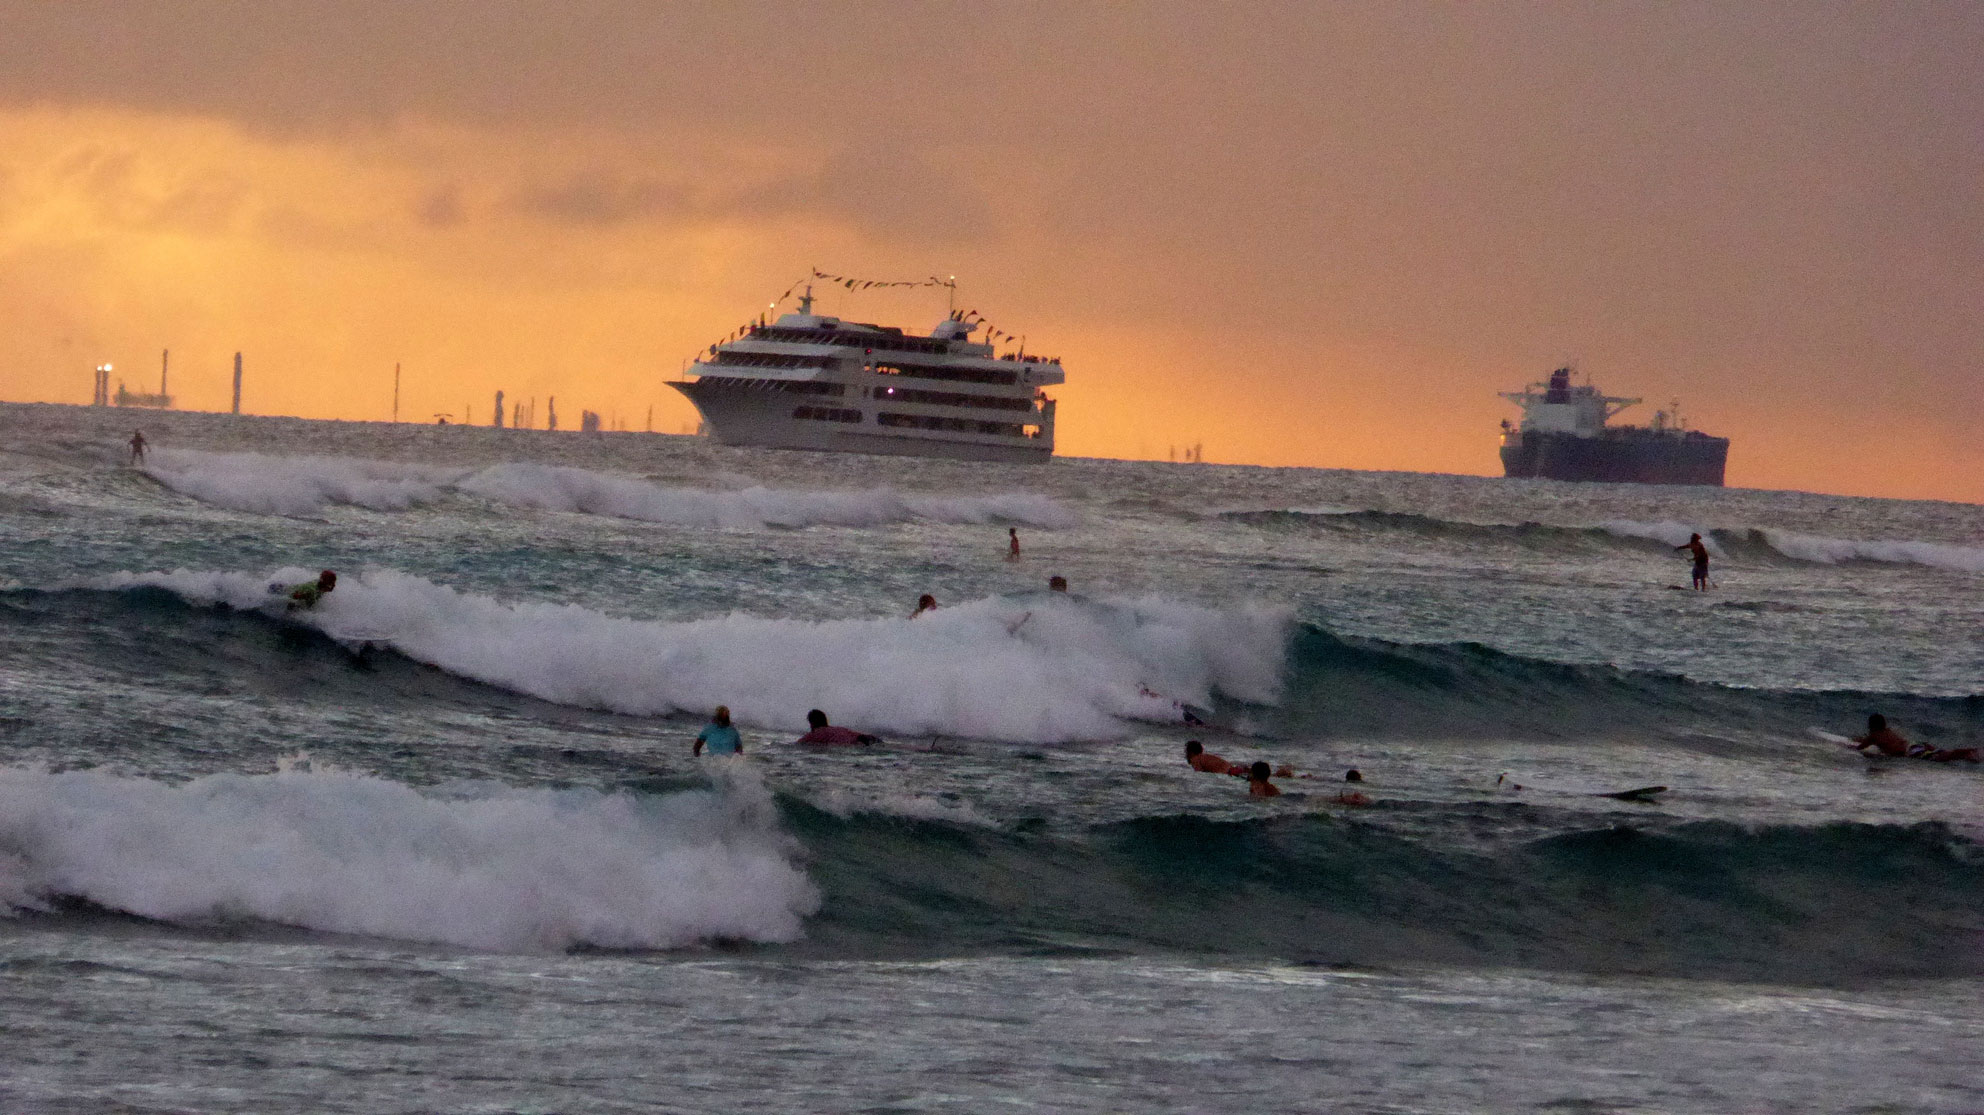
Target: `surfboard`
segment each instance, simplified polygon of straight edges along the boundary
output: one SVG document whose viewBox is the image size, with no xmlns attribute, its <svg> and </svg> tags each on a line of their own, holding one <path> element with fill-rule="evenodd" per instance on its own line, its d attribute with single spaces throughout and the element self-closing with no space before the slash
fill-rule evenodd
<svg viewBox="0 0 1984 1115">
<path fill-rule="evenodd" d="M 364 630 L 337 630 L 322 628 L 323 633 L 334 640 L 345 643 L 378 644 L 389 644 L 394 637 L 393 632 Z"/>
<path fill-rule="evenodd" d="M 1657 795 L 1667 792 L 1667 787 L 1663 785 L 1655 785 L 1614 792 L 1601 793 L 1596 796 L 1638 803 L 1652 803 Z"/>
</svg>

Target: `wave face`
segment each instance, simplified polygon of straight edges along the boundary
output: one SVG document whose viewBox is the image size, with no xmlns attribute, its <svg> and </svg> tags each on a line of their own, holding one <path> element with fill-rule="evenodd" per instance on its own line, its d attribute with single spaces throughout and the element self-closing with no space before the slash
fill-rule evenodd
<svg viewBox="0 0 1984 1115">
<path fill-rule="evenodd" d="M 337 504 L 383 511 L 403 511 L 461 493 L 510 507 L 586 514 L 695 527 L 763 528 L 825 525 L 867 527 L 914 521 L 965 524 L 998 523 L 1060 530 L 1078 524 L 1079 517 L 1051 498 L 1031 493 L 943 496 L 907 494 L 885 487 L 851 491 L 775 489 L 755 485 L 736 491 L 666 487 L 633 477 L 571 467 L 513 462 L 474 469 L 325 457 L 158 449 L 143 472 L 173 490 L 210 505 L 257 514 L 308 516 Z"/>
<path fill-rule="evenodd" d="M 808 934 L 818 946 L 866 951 L 922 942 L 933 948 L 1046 949 L 1070 947 L 1272 956 L 1330 964 L 1491 964 L 1585 971 L 1834 983 L 1882 977 L 1984 974 L 1984 952 L 1976 949 L 1977 911 L 1984 906 L 1984 847 L 1939 825 L 1740 826 L 1703 821 L 1656 829 L 1632 823 L 1548 833 L 1525 806 L 1496 805 L 1420 819 L 1417 835 L 1319 814 L 1233 821 L 1191 816 L 1145 817 L 1065 838 L 878 817 L 839 818 L 793 806 L 787 815 L 817 858 L 815 873 L 827 897 Z M 1482 829 L 1508 829 L 1504 838 L 1482 840 Z"/>
<path fill-rule="evenodd" d="M 1742 732 L 1781 737 L 1813 724 L 1856 725 L 1872 710 L 1900 717 L 1929 739 L 1965 740 L 1984 729 L 1984 695 L 1954 696 L 1731 687 L 1660 673 L 1540 660 L 1473 643 L 1413 645 L 1338 635 L 1313 625 L 1302 625 L 1292 637 L 1282 719 L 1286 732 L 1377 738 L 1616 738 L 1704 730 L 1720 735 Z"/>
<path fill-rule="evenodd" d="M 1342 508 L 1277 509 L 1217 512 L 1218 518 L 1275 530 L 1316 530 L 1359 533 L 1398 532 L 1427 537 L 1449 537 L 1471 541 L 1490 540 L 1542 549 L 1612 545 L 1637 550 L 1675 548 L 1688 542 L 1692 534 L 1700 533 L 1711 553 L 1723 558 L 1830 565 L 1857 562 L 1913 565 L 1969 573 L 1984 573 L 1984 548 L 1914 540 L 1858 540 L 1824 537 L 1774 528 L 1712 528 L 1670 520 L 1646 521 L 1615 519 L 1588 526 L 1567 526 L 1538 523 L 1480 523 L 1412 513 Z"/>
<path fill-rule="evenodd" d="M 788 945 L 800 956 L 855 958 L 1077 951 L 1157 952 L 1340 965 L 1474 965 L 1831 985 L 1883 978 L 1984 976 L 1984 954 L 1973 946 L 1984 898 L 1984 845 L 1941 824 L 1741 825 L 1557 816 L 1526 804 L 1384 806 L 1352 818 L 1309 812 L 1236 820 L 1171 814 L 1050 832 L 1033 826 L 999 827 L 966 811 L 911 802 L 883 808 L 825 808 L 792 797 L 771 798 L 743 763 L 720 771 L 714 788 L 656 793 L 457 784 L 431 789 L 322 769 L 210 776 L 176 784 L 95 771 L 0 770 L 0 909 L 63 916 L 91 907 L 189 927 L 266 925 L 512 952 L 589 948 L 652 950 L 723 941 Z"/>
<path fill-rule="evenodd" d="M 651 796 L 477 785 L 440 793 L 361 775 L 300 771 L 255 776 L 223 774 L 172 784 L 93 771 L 56 773 L 0 768 L 0 906 L 19 913 L 70 900 L 177 924 L 254 921 L 316 930 L 516 952 L 588 947 L 671 948 L 712 940 L 791 942 L 819 903 L 818 892 L 798 866 L 764 790 L 740 779 L 723 791 Z"/>
<path fill-rule="evenodd" d="M 1851 728 L 1877 710 L 1908 724 L 1912 735 L 1945 746 L 1969 746 L 1984 732 L 1984 696 L 1735 687 L 1654 672 L 1542 660 L 1473 643 L 1409 644 L 1340 635 L 1272 608 L 1213 609 L 1155 598 L 1098 601 L 1047 593 L 975 600 L 909 620 L 898 617 L 817 621 L 736 615 L 682 622 L 617 617 L 578 606 L 497 600 L 384 569 L 347 576 L 317 610 L 285 614 L 267 586 L 311 579 L 311 571 L 287 568 L 269 573 L 191 572 L 123 574 L 90 582 L 83 596 L 109 595 L 108 609 L 221 608 L 239 625 L 281 621 L 344 643 L 385 648 L 458 679 L 568 706 L 634 715 L 694 714 L 727 703 L 740 724 L 803 732 L 805 709 L 826 708 L 834 721 L 884 735 L 1037 743 L 1121 739 L 1144 725 L 1178 724 L 1182 703 L 1215 710 L 1218 723 L 1244 724 L 1246 733 L 1303 742 L 1332 739 L 1640 739 L 1698 732 L 1718 736 L 1798 737 L 1810 725 Z M 435 698 L 417 675 L 375 679 L 353 699 L 379 701 L 403 685 Z M 128 626 L 97 603 L 77 603 L 76 621 Z M 241 638 L 224 627 L 203 633 L 218 660 Z"/>
<path fill-rule="evenodd" d="M 722 703 L 746 726 L 803 730 L 806 709 L 826 708 L 835 721 L 883 734 L 1039 742 L 1121 738 L 1129 721 L 1177 722 L 1180 702 L 1204 705 L 1222 699 L 1265 706 L 1278 700 L 1289 620 L 1274 609 L 1211 609 L 1156 599 L 1096 602 L 1051 593 L 986 599 L 941 609 L 917 619 L 854 619 L 821 622 L 736 615 L 681 623 L 614 617 L 577 606 L 503 601 L 460 591 L 385 569 L 345 577 L 319 608 L 284 617 L 344 641 L 376 643 L 452 674 L 560 704 L 642 715 L 706 711 Z M 311 579 L 309 570 L 287 569 L 265 574 L 194 572 L 125 574 L 89 583 L 98 590 L 162 589 L 189 603 L 284 615 L 267 586 Z"/>
</svg>

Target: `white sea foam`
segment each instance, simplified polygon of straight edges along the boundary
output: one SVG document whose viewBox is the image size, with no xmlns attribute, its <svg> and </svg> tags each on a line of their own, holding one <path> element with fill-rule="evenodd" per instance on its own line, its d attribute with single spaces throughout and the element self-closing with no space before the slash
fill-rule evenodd
<svg viewBox="0 0 1984 1115">
<path fill-rule="evenodd" d="M 613 948 L 671 948 L 714 939 L 793 941 L 819 902 L 818 891 L 793 863 L 793 846 L 777 829 L 768 795 L 746 775 L 733 775 L 724 790 L 682 792 L 658 797 L 479 785 L 443 795 L 372 777 L 293 770 L 267 775 L 214 775 L 179 785 L 91 771 L 0 770 L 0 905 L 11 910 L 42 908 L 51 898 L 81 898 L 108 908 L 180 924 L 251 919 L 318 930 L 509 951 L 555 950 L 581 944 Z"/>
<path fill-rule="evenodd" d="M 1810 535 L 1772 528 L 1723 531 L 1719 535 L 1737 546 L 1762 544 L 1793 560 L 1830 564 L 1853 561 L 1911 564 L 1967 572 L 1984 572 L 1984 548 L 1909 540 L 1853 540 Z M 1691 533 L 1701 533 L 1710 551 L 1721 555 L 1725 549 L 1713 531 L 1673 521 L 1647 522 L 1612 520 L 1600 524 L 1600 529 L 1618 536 L 1653 540 L 1676 546 L 1686 543 Z"/>
<path fill-rule="evenodd" d="M 438 499 L 463 470 L 387 462 L 308 456 L 290 457 L 248 453 L 218 453 L 190 450 L 152 450 L 142 471 L 167 487 L 205 503 L 251 513 L 299 516 L 317 513 L 332 504 L 354 505 L 379 510 L 402 510 Z"/>
<path fill-rule="evenodd" d="M 946 497 L 907 495 L 886 487 L 851 491 L 773 489 L 757 486 L 730 491 L 662 487 L 636 478 L 566 467 L 519 463 L 489 466 L 458 483 L 460 490 L 510 505 L 544 510 L 581 512 L 644 521 L 715 527 L 807 526 L 812 525 L 869 526 L 920 519 L 952 523 L 1008 522 L 1052 529 L 1076 525 L 1074 514 L 1046 496 L 1025 493 Z"/>
<path fill-rule="evenodd" d="M 738 721 L 757 727 L 801 731 L 807 709 L 822 708 L 838 723 L 875 733 L 1046 742 L 1121 737 L 1125 720 L 1178 721 L 1178 701 L 1206 705 L 1215 691 L 1249 702 L 1271 703 L 1278 698 L 1289 617 L 1284 610 L 1248 607 L 1220 610 L 1157 599 L 1087 601 L 1052 593 L 986 599 L 940 609 L 916 619 L 852 619 L 821 622 L 736 615 L 679 623 L 620 618 L 572 605 L 507 601 L 459 591 L 391 570 L 370 570 L 345 578 L 318 608 L 292 616 L 337 637 L 388 643 L 407 656 L 468 678 L 557 702 L 634 714 L 701 712 L 726 703 Z M 88 582 L 97 588 L 157 585 L 195 602 L 273 608 L 266 584 L 309 579 L 310 570 L 284 569 L 263 573 L 200 572 L 121 574 Z"/>
<path fill-rule="evenodd" d="M 1078 516 L 1047 496 L 1031 493 L 938 496 L 904 493 L 885 487 L 856 490 L 785 490 L 748 485 L 736 490 L 666 487 L 632 476 L 535 463 L 507 463 L 475 469 L 339 458 L 158 449 L 143 471 L 171 489 L 214 506 L 260 514 L 311 515 L 331 505 L 350 505 L 385 511 L 405 510 L 459 492 L 513 507 L 588 514 L 690 526 L 748 528 L 829 525 L 862 527 L 917 520 L 951 523 L 1009 523 L 1047 529 L 1076 526 Z"/>
<path fill-rule="evenodd" d="M 1676 547 L 1686 544 L 1694 533 L 1702 534 L 1705 546 L 1714 554 L 1722 552 L 1710 532 L 1701 528 L 1670 520 L 1647 522 L 1620 519 L 1599 523 L 1599 529 L 1619 537 L 1655 541 Z"/>
<path fill-rule="evenodd" d="M 935 796 L 904 793 L 865 794 L 843 788 L 828 788 L 810 799 L 811 803 L 823 810 L 843 818 L 861 814 L 941 822 L 990 828 L 996 825 L 969 803 Z"/>
<path fill-rule="evenodd" d="M 1880 541 L 1838 539 L 1770 529 L 1759 532 L 1767 544 L 1784 555 L 1799 560 L 1830 564 L 1848 561 L 1865 561 L 1926 566 L 1965 572 L 1984 572 L 1984 548 L 1978 548 L 1910 540 Z"/>
</svg>

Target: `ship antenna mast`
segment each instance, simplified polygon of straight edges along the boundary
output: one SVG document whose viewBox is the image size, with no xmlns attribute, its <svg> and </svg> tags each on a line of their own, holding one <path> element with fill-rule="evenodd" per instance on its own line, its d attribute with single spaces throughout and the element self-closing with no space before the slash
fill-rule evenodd
<svg viewBox="0 0 1984 1115">
<path fill-rule="evenodd" d="M 811 282 L 809 280 L 799 301 L 799 313 L 806 315 L 811 315 L 813 299 Z"/>
</svg>

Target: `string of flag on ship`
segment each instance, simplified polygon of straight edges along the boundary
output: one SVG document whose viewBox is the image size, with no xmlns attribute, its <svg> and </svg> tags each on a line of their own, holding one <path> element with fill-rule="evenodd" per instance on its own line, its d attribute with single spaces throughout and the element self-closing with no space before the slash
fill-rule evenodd
<svg viewBox="0 0 1984 1115">
<path fill-rule="evenodd" d="M 827 273 L 816 269 L 806 278 L 796 281 L 772 304 L 773 308 L 791 299 L 802 286 L 817 280 L 843 286 L 850 292 L 878 288 L 908 288 L 931 287 L 947 288 L 954 293 L 957 286 L 955 278 L 933 276 L 917 280 L 872 280 Z M 966 311 L 952 311 L 951 319 L 971 323 L 982 328 L 986 340 L 995 344 L 1004 341 L 1024 342 L 1023 336 L 998 328 L 975 309 Z M 733 330 L 720 341 L 709 346 L 713 354 L 717 347 L 743 337 L 755 328 L 761 328 L 769 324 L 769 315 L 765 314 Z"/>
</svg>

